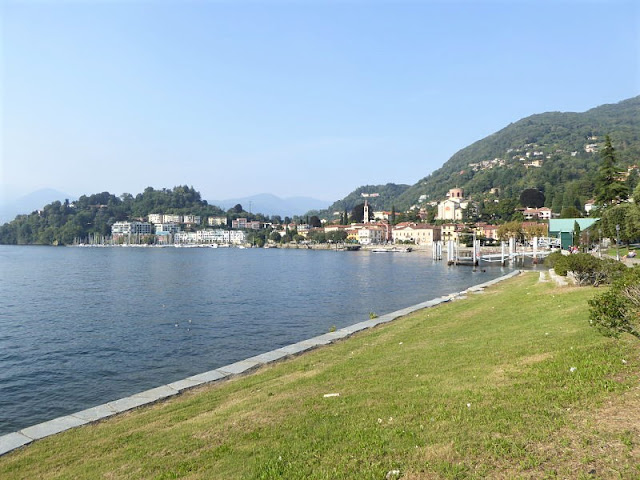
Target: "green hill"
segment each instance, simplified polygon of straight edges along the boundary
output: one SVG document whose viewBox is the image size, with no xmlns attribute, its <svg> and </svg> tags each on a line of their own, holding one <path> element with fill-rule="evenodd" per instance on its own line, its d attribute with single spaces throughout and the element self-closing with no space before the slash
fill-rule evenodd
<svg viewBox="0 0 640 480">
<path fill-rule="evenodd" d="M 0 244 L 38 244 L 51 245 L 70 244 L 79 239 L 84 240 L 91 236 L 106 236 L 111 234 L 111 226 L 114 222 L 145 217 L 150 213 L 181 214 L 191 214 L 203 217 L 209 215 L 219 215 L 223 213 L 218 207 L 212 206 L 202 199 L 199 192 L 188 186 L 178 186 L 170 189 L 155 190 L 151 187 L 146 188 L 144 192 L 135 196 L 125 193 L 119 197 L 107 192 L 87 196 L 83 195 L 74 203 L 55 201 L 27 215 L 19 215 L 12 221 L 0 226 Z"/>
<path fill-rule="evenodd" d="M 557 212 L 568 206 L 582 207 L 585 201 L 593 197 L 595 177 L 600 159 L 598 153 L 606 135 L 610 135 L 622 173 L 626 176 L 631 190 L 638 182 L 638 168 L 628 168 L 640 164 L 640 96 L 613 104 L 603 105 L 581 113 L 548 112 L 527 117 L 509 125 L 501 130 L 458 151 L 444 165 L 409 188 L 397 186 L 398 195 L 381 195 L 374 207 L 389 210 L 393 205 L 399 211 L 418 204 L 422 195 L 423 202 L 443 199 L 450 188 L 463 187 L 467 196 L 477 201 L 492 197 L 491 189 L 498 189 L 500 198 L 512 202 L 518 198 L 521 191 L 527 188 L 539 188 L 545 195 L 545 205 Z M 359 188 L 343 199 L 334 203 L 325 213 L 351 208 L 361 192 L 371 192 L 381 187 L 380 186 Z"/>
<path fill-rule="evenodd" d="M 418 182 L 396 199 L 399 208 L 406 208 L 416 203 L 422 194 L 431 199 L 442 199 L 449 189 L 456 186 L 463 187 L 467 195 L 478 199 L 489 194 L 491 188 L 499 188 L 503 197 L 517 197 L 524 188 L 537 188 L 545 193 L 547 206 L 559 209 L 577 202 L 581 205 L 593 195 L 594 180 L 599 160 L 598 150 L 607 134 L 611 137 L 622 172 L 626 172 L 628 167 L 640 162 L 640 95 L 616 104 L 600 106 L 583 113 L 571 113 L 551 112 L 529 116 L 457 152 L 440 168 Z M 632 188 L 638 182 L 638 170 L 634 168 L 628 178 Z"/>
<path fill-rule="evenodd" d="M 324 217 L 329 218 L 335 218 L 334 213 L 338 212 L 342 213 L 345 209 L 350 212 L 355 206 L 364 202 L 363 194 L 379 193 L 379 197 L 370 198 L 369 201 L 374 209 L 390 209 L 392 204 L 405 192 L 410 188 L 410 185 L 389 183 L 385 185 L 367 185 L 359 187 L 344 198 L 335 202 L 326 209 L 319 212 L 310 212 L 310 214 L 319 214 Z"/>
</svg>

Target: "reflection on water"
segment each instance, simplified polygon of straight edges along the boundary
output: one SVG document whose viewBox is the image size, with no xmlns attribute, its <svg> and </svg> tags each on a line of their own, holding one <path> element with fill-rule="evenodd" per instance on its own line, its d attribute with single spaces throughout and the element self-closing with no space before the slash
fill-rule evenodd
<svg viewBox="0 0 640 480">
<path fill-rule="evenodd" d="M 0 434 L 105 402 L 327 332 L 333 324 L 339 328 L 367 319 L 370 311 L 380 315 L 498 277 L 507 271 L 497 266 L 476 272 L 466 267 L 449 267 L 421 253 L 401 254 L 269 249 L 161 249 L 18 247 L 0 245 Z"/>
</svg>

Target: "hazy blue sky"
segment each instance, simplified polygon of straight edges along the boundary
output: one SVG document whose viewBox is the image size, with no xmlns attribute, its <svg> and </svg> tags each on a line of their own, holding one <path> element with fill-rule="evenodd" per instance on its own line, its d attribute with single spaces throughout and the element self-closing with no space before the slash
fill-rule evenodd
<svg viewBox="0 0 640 480">
<path fill-rule="evenodd" d="M 438 2 L 320 1 L 158 1 L 141 1 L 1 1 L 2 58 L 2 191 L 8 198 L 48 186 L 76 195 L 101 191 L 138 193 L 148 186 L 194 185 L 206 198 L 217 199 L 269 192 L 282 196 L 306 195 L 334 201 L 361 185 L 391 182 L 412 184 L 443 164 L 455 151 L 529 114 L 547 111 L 582 111 L 604 103 L 613 103 L 640 94 L 640 4 L 635 1 Z"/>
</svg>

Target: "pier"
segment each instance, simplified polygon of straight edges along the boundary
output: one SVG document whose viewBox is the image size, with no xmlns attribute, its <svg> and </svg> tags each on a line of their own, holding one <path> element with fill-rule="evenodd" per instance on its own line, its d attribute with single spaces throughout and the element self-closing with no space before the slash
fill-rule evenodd
<svg viewBox="0 0 640 480">
<path fill-rule="evenodd" d="M 559 240 L 552 238 L 541 238 L 535 237 L 527 244 L 518 244 L 514 238 L 510 238 L 508 242 L 501 242 L 499 246 L 481 246 L 479 241 L 474 236 L 471 246 L 461 246 L 459 241 L 450 240 L 446 242 L 438 241 L 433 242 L 432 255 L 434 260 L 446 260 L 449 265 L 464 266 L 478 266 L 482 263 L 499 263 L 503 266 L 510 264 L 519 265 L 524 264 L 526 259 L 530 259 L 534 264 L 539 262 L 556 249 L 560 247 Z"/>
</svg>

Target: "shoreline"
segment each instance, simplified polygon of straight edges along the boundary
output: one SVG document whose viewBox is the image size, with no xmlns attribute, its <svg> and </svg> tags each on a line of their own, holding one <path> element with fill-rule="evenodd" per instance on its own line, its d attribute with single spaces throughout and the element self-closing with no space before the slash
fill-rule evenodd
<svg viewBox="0 0 640 480">
<path fill-rule="evenodd" d="M 267 364 L 291 357 L 350 336 L 357 332 L 387 323 L 417 311 L 459 299 L 465 298 L 466 294 L 480 292 L 485 288 L 518 275 L 522 271 L 517 269 L 504 275 L 483 283 L 472 286 L 463 291 L 449 294 L 395 311 L 384 315 L 270 351 L 212 370 L 191 376 L 181 380 L 153 388 L 136 394 L 34 425 L 0 436 L 0 456 L 40 439 L 77 427 L 93 423 L 142 406 L 152 404 L 166 398 L 174 396 L 193 388 L 249 372 Z"/>
</svg>

